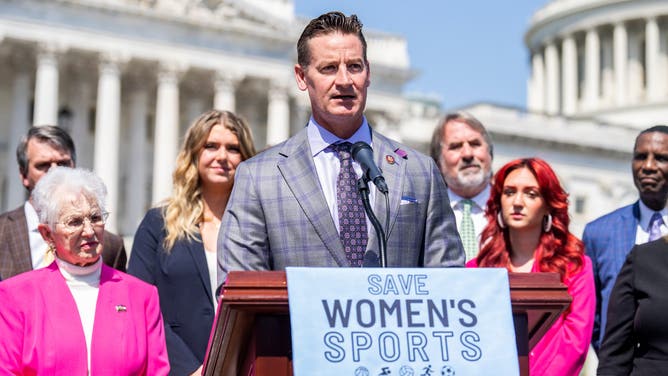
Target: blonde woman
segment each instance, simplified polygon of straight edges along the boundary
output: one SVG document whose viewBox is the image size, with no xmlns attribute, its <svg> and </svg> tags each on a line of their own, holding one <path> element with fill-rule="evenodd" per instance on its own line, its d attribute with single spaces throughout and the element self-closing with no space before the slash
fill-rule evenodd
<svg viewBox="0 0 668 376">
<path fill-rule="evenodd" d="M 253 156 L 255 152 L 250 129 L 242 119 L 231 112 L 212 110 L 199 116 L 189 128 L 177 159 L 173 179 L 173 195 L 160 207 L 152 209 L 147 213 L 136 232 L 128 269 L 129 273 L 157 286 L 164 319 L 168 353 L 172 375 L 186 375 L 200 372 L 215 314 L 216 264 L 216 244 L 220 222 L 232 190 L 236 168 L 240 162 Z"/>
</svg>

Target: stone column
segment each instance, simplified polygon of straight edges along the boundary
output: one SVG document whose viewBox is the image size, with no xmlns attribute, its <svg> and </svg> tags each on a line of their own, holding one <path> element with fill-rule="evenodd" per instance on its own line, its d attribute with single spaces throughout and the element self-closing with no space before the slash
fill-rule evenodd
<svg viewBox="0 0 668 376">
<path fill-rule="evenodd" d="M 625 24 L 620 22 L 614 25 L 613 38 L 614 64 L 615 98 L 615 103 L 618 105 L 624 105 L 626 102 L 627 79 L 628 45 L 628 38 Z"/>
<path fill-rule="evenodd" d="M 58 62 L 56 52 L 53 48 L 45 47 L 40 47 L 37 56 L 37 66 L 35 88 L 35 93 L 33 123 L 35 125 L 53 125 L 57 124 L 59 81 Z"/>
<path fill-rule="evenodd" d="M 605 106 L 609 106 L 614 103 L 614 78 L 613 55 L 613 44 L 612 39 L 608 34 L 605 37 L 601 39 L 601 88 L 601 101 Z"/>
<path fill-rule="evenodd" d="M 144 215 L 147 208 L 147 191 L 148 175 L 147 156 L 146 123 L 148 108 L 148 94 L 143 87 L 134 89 L 130 96 L 129 117 L 129 138 L 130 142 L 129 149 L 129 160 L 132 161 L 132 166 L 128 170 L 128 176 L 125 184 L 125 219 L 124 221 L 126 234 L 134 233 Z"/>
<path fill-rule="evenodd" d="M 665 100 L 668 95 L 668 29 L 664 23 L 664 28 L 660 28 L 659 37 L 659 45 L 662 46 L 659 50 L 658 65 L 657 69 L 658 73 L 657 79 L 660 83 L 659 91 L 659 95 Z"/>
<path fill-rule="evenodd" d="M 193 123 L 195 119 L 199 117 L 203 112 L 209 110 L 209 109 L 206 105 L 204 100 L 200 98 L 189 98 L 185 106 L 185 115 L 187 120 L 186 129 Z"/>
<path fill-rule="evenodd" d="M 241 79 L 238 75 L 228 72 L 217 72 L 214 84 L 214 101 L 213 108 L 220 110 L 225 110 L 235 112 L 236 110 L 236 88 Z"/>
<path fill-rule="evenodd" d="M 20 139 L 26 134 L 29 127 L 30 74 L 19 66 L 16 66 L 16 70 L 13 78 L 12 93 L 11 132 L 7 140 L 8 151 L 6 159 L 6 169 L 7 179 L 6 194 L 7 200 L 5 204 L 7 209 L 13 209 L 19 206 L 26 200 L 27 192 L 22 184 L 14 151 L 15 151 Z"/>
<path fill-rule="evenodd" d="M 531 89 L 528 102 L 530 111 L 535 112 L 543 112 L 545 109 L 544 103 L 545 101 L 545 97 L 544 93 L 545 87 L 544 83 L 545 79 L 543 56 L 541 51 L 534 51 L 532 58 L 532 68 Z"/>
<path fill-rule="evenodd" d="M 644 97 L 644 76 L 643 51 L 642 44 L 643 42 L 641 33 L 634 32 L 629 35 L 628 57 L 627 86 L 627 97 L 630 103 L 639 103 Z"/>
<path fill-rule="evenodd" d="M 562 113 L 567 116 L 571 116 L 576 112 L 577 106 L 577 93 L 578 75 L 577 52 L 577 47 L 573 35 L 567 35 L 562 42 Z"/>
<path fill-rule="evenodd" d="M 105 227 L 108 231 L 117 232 L 118 210 L 118 197 L 120 133 L 120 121 L 121 75 L 118 58 L 110 56 L 102 56 L 99 67 L 95 136 L 94 167 L 95 172 L 101 177 L 107 187 L 107 210 L 111 213 Z"/>
<path fill-rule="evenodd" d="M 287 89 L 287 85 L 282 82 L 272 82 L 268 93 L 267 138 L 266 142 L 268 146 L 274 145 L 283 141 L 289 137 L 290 130 L 289 127 L 289 107 Z"/>
<path fill-rule="evenodd" d="M 92 89 L 90 84 L 84 78 L 80 81 L 75 83 L 76 92 L 72 107 L 73 114 L 72 119 L 72 129 L 71 134 L 76 146 L 77 156 L 77 167 L 92 168 L 94 159 L 91 136 L 89 128 L 89 113 L 90 99 L 92 96 Z"/>
<path fill-rule="evenodd" d="M 152 189 L 152 203 L 157 203 L 169 197 L 172 192 L 172 175 L 178 150 L 179 127 L 178 123 L 179 115 L 179 76 L 175 66 L 163 65 L 158 73 L 157 86 L 157 95 L 155 121 L 154 140 L 153 178 Z"/>
<path fill-rule="evenodd" d="M 658 101 L 661 97 L 662 82 L 659 78 L 660 74 L 659 69 L 659 55 L 660 45 L 659 26 L 656 17 L 651 17 L 646 21 L 645 30 L 645 53 L 646 91 L 647 99 L 651 102 Z"/>
<path fill-rule="evenodd" d="M 591 29 L 587 31 L 585 41 L 585 98 L 586 108 L 590 110 L 598 107 L 600 87 L 600 41 L 598 31 L 595 29 Z"/>
<path fill-rule="evenodd" d="M 557 47 L 554 41 L 549 41 L 545 50 L 546 83 L 546 101 L 545 99 L 546 106 L 545 111 L 550 115 L 554 115 L 558 113 L 559 109 L 559 59 Z"/>
</svg>

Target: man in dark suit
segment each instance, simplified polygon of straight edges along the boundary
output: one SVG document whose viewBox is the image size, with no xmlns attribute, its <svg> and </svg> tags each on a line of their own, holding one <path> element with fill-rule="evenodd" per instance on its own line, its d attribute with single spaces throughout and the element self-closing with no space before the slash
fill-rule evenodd
<svg viewBox="0 0 668 376">
<path fill-rule="evenodd" d="M 366 220 L 354 179 L 362 175 L 362 168 L 350 158 L 349 145 L 361 141 L 373 146 L 373 159 L 382 172 L 389 188 L 389 219 L 385 214 L 385 198 L 371 186 L 371 204 L 381 224 L 388 222 L 390 227 L 384 229 L 387 236 L 387 265 L 391 267 L 446 266 L 463 266 L 464 254 L 442 176 L 430 158 L 389 139 L 372 130 L 363 114 L 370 82 L 370 69 L 366 54 L 366 44 L 358 18 L 332 11 L 313 20 L 306 26 L 297 44 L 298 61 L 294 69 L 298 88 L 309 93 L 312 115 L 307 127 L 288 140 L 240 164 L 236 171 L 234 188 L 223 218 L 218 239 L 219 284 L 230 270 L 281 270 L 288 266 L 360 266 L 371 252 L 378 253 L 377 237 Z"/>
<path fill-rule="evenodd" d="M 0 275 L 3 280 L 23 272 L 45 266 L 48 261 L 45 257 L 47 246 L 37 230 L 38 221 L 36 212 L 29 199 L 21 206 L 13 210 L 0 215 Z M 54 126 L 32 127 L 19 143 L 16 153 L 22 183 L 30 194 L 41 177 L 53 166 L 63 166 L 74 167 L 76 162 L 76 154 L 74 144 L 68 133 L 60 127 Z M 118 236 L 105 231 L 105 244 L 103 252 L 103 259 L 106 264 L 124 272 L 127 258 L 122 238 Z"/>
<path fill-rule="evenodd" d="M 636 139 L 633 153 L 632 170 L 635 185 L 641 199 L 630 205 L 620 208 L 589 223 L 585 228 L 583 238 L 587 254 L 592 260 L 597 293 L 597 306 L 592 343 L 597 351 L 603 339 L 610 295 L 618 274 L 628 254 L 635 244 L 641 244 L 659 237 L 668 232 L 668 212 L 666 205 L 668 198 L 668 126 L 660 125 L 643 130 Z"/>
</svg>

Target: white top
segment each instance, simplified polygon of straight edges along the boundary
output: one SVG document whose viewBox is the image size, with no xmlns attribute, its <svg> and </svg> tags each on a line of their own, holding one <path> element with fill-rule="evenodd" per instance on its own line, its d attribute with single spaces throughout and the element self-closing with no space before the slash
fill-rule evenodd
<svg viewBox="0 0 668 376">
<path fill-rule="evenodd" d="M 640 218 L 636 232 L 636 240 L 635 244 L 642 244 L 648 242 L 649 238 L 649 223 L 655 211 L 649 208 L 639 199 L 640 214 Z M 665 207 L 661 212 L 663 223 L 660 228 L 661 230 L 661 234 L 664 235 L 668 234 L 668 226 L 666 225 L 668 222 L 668 211 Z"/>
<path fill-rule="evenodd" d="M 204 253 L 205 253 L 207 265 L 211 287 L 214 308 L 214 312 L 217 312 L 216 287 L 217 289 L 217 252 L 212 252 L 205 250 Z"/>
<path fill-rule="evenodd" d="M 471 207 L 471 215 L 478 244 L 480 244 L 481 236 L 482 231 L 487 224 L 487 220 L 485 218 L 485 211 L 487 202 L 489 198 L 491 189 L 488 184 L 486 188 L 477 195 L 471 199 L 473 203 Z M 461 201 L 465 199 L 452 191 L 453 190 L 448 189 L 448 194 L 450 202 L 450 205 L 455 215 L 457 227 L 460 230 L 463 212 L 463 205 Z"/>
<path fill-rule="evenodd" d="M 96 306 L 99 290 L 102 261 L 101 256 L 98 261 L 91 265 L 83 267 L 73 265 L 56 257 L 55 259 L 70 291 L 75 301 L 79 314 L 86 342 L 88 366 L 89 371 L 91 368 L 91 342 L 94 324 Z"/>
<path fill-rule="evenodd" d="M 361 140 L 372 146 L 371 133 L 370 128 L 364 116 L 362 126 L 349 138 L 344 140 L 336 136 L 322 127 L 311 116 L 307 129 L 308 142 L 312 153 L 315 166 L 319 181 L 335 225 L 339 232 L 339 225 L 337 199 L 337 189 L 336 185 L 340 167 L 340 162 L 335 152 L 325 149 L 332 144 L 343 142 L 349 142 L 353 144 Z M 370 194 L 369 201 L 372 208 L 374 207 L 376 189 L 371 181 L 369 187 Z M 361 166 L 357 162 L 353 161 L 353 167 L 359 179 L 363 173 Z M 367 231 L 372 231 L 372 226 L 367 217 Z"/>
<path fill-rule="evenodd" d="M 44 259 L 45 254 L 48 247 L 38 230 L 39 220 L 36 211 L 30 202 L 26 201 L 24 205 L 24 211 L 26 218 L 30 247 L 32 266 L 34 270 L 45 266 Z"/>
</svg>

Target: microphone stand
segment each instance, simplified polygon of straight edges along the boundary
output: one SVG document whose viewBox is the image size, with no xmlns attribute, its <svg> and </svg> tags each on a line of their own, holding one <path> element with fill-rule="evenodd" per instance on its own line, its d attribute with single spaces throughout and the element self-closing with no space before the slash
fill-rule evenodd
<svg viewBox="0 0 668 376">
<path fill-rule="evenodd" d="M 363 177 L 358 179 L 357 182 L 358 189 L 361 195 L 365 211 L 376 233 L 378 239 L 379 253 L 380 267 L 385 268 L 387 267 L 387 261 L 386 250 L 387 242 L 385 238 L 385 234 L 378 220 L 371 207 L 369 200 L 369 189 L 368 182 L 369 180 L 364 173 Z"/>
</svg>

